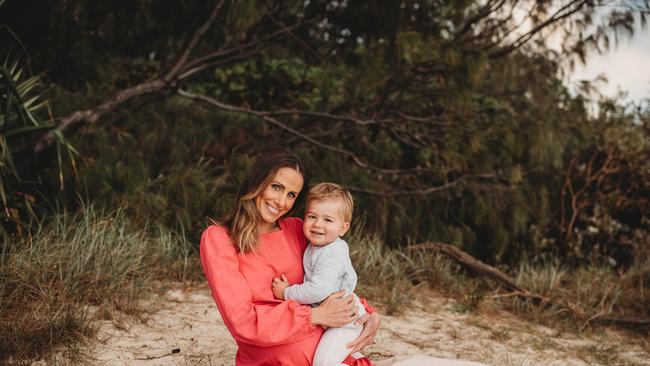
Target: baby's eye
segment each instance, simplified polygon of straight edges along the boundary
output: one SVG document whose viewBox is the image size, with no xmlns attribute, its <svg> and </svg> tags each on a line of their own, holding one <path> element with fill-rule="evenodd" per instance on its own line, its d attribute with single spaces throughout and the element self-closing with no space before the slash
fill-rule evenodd
<svg viewBox="0 0 650 366">
<path fill-rule="evenodd" d="M 327 222 L 330 223 L 334 222 L 333 221 L 333 220 L 328 218 L 324 220 Z"/>
<path fill-rule="evenodd" d="M 310 214 L 306 216 L 308 217 L 307 218 L 311 219 L 315 219 L 315 215 L 311 214 Z"/>
</svg>

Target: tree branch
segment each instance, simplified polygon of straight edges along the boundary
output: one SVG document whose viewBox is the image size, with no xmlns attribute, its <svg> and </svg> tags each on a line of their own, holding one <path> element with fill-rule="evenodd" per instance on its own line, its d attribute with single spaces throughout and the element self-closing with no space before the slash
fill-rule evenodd
<svg viewBox="0 0 650 366">
<path fill-rule="evenodd" d="M 368 189 L 352 186 L 345 186 L 351 191 L 358 192 L 383 197 L 403 196 L 412 195 L 424 195 L 438 192 L 442 191 L 447 190 L 459 184 L 466 176 L 462 176 L 452 181 L 439 186 L 434 186 L 426 188 L 421 189 L 407 190 L 392 190 L 380 191 Z"/>
<path fill-rule="evenodd" d="M 294 33 L 291 28 L 286 26 L 285 24 L 278 20 L 272 15 L 269 12 L 269 17 L 273 23 L 281 28 L 301 45 L 305 49 L 313 55 L 320 61 L 324 61 L 323 60 L 322 56 L 315 50 L 311 47 L 302 39 L 296 35 Z"/>
<path fill-rule="evenodd" d="M 160 79 L 156 79 L 151 81 L 139 84 L 122 91 L 117 94 L 112 98 L 93 108 L 75 112 L 60 120 L 56 129 L 50 131 L 42 136 L 34 147 L 34 152 L 38 153 L 48 147 L 54 141 L 56 134 L 60 133 L 72 126 L 83 121 L 93 123 L 110 111 L 127 102 L 140 97 L 161 92 L 167 87 L 167 83 Z"/>
<path fill-rule="evenodd" d="M 456 33 L 455 38 L 457 40 L 471 29 L 473 25 L 485 18 L 499 9 L 505 4 L 505 0 L 500 0 L 493 8 L 493 1 L 488 1 L 482 8 L 477 11 L 475 15 L 465 22 L 462 28 Z"/>
<path fill-rule="evenodd" d="M 315 112 L 299 110 L 292 109 L 290 110 L 281 110 L 265 112 L 262 112 L 263 114 L 268 116 L 279 115 L 284 115 L 288 114 L 293 115 L 301 115 L 314 117 L 318 117 L 336 120 L 347 121 L 352 122 L 358 125 L 366 125 L 377 124 L 382 122 L 381 120 L 371 119 L 363 119 L 357 118 L 353 116 L 348 116 L 336 115 L 328 113 L 320 112 Z"/>
<path fill-rule="evenodd" d="M 40 137 L 33 150 L 37 154 L 52 144 L 56 135 L 81 122 L 93 123 L 109 112 L 130 101 L 148 95 L 173 91 L 177 87 L 177 82 L 185 79 L 205 69 L 250 56 L 259 51 L 257 50 L 242 53 L 242 52 L 287 32 L 287 27 L 259 39 L 228 49 L 220 49 L 188 62 L 188 58 L 193 50 L 200 41 L 216 19 L 225 0 L 221 0 L 213 9 L 208 19 L 196 32 L 173 67 L 164 75 L 128 88 L 119 92 L 109 100 L 89 109 L 74 112 L 59 120 L 57 128 L 49 131 Z M 228 57 L 220 60 L 214 60 L 224 56 Z"/>
<path fill-rule="evenodd" d="M 412 174 L 428 172 L 432 172 L 432 169 L 412 168 L 414 169 L 390 169 L 378 167 L 361 160 L 357 155 L 350 151 L 329 145 L 315 139 L 297 130 L 270 116 L 273 112 L 259 111 L 248 108 L 239 107 L 223 103 L 213 98 L 204 95 L 191 93 L 183 90 L 179 90 L 178 94 L 189 99 L 201 101 L 208 104 L 223 110 L 254 115 L 294 135 L 299 137 L 303 140 L 322 148 L 350 158 L 354 163 L 360 167 L 384 174 Z"/>
<path fill-rule="evenodd" d="M 175 78 L 176 78 L 180 70 L 183 69 L 189 56 L 194 49 L 214 22 L 219 13 L 221 8 L 226 0 L 222 0 L 216 3 L 209 17 L 201 27 L 197 29 L 190 41 L 175 64 L 163 78 L 167 82 L 169 82 Z"/>
<path fill-rule="evenodd" d="M 298 26 L 300 24 L 296 24 L 290 27 L 287 27 L 271 33 L 259 39 L 255 40 L 230 48 L 221 48 L 212 52 L 210 52 L 189 62 L 185 68 L 186 70 L 206 63 L 213 59 L 234 54 L 258 45 L 264 42 L 266 42 L 278 36 L 278 35 L 285 34 L 289 31 Z"/>
<path fill-rule="evenodd" d="M 249 52 L 238 54 L 233 55 L 227 58 L 204 63 L 196 66 L 192 68 L 184 68 L 181 74 L 176 78 L 179 80 L 184 80 L 195 74 L 204 70 L 210 68 L 222 65 L 230 62 L 236 60 L 244 60 L 249 58 L 254 55 L 260 51 L 260 49 L 254 49 Z"/>
<path fill-rule="evenodd" d="M 589 0 L 573 0 L 558 10 L 550 17 L 543 22 L 534 27 L 529 31 L 519 37 L 508 45 L 496 51 L 489 54 L 488 57 L 491 59 L 502 57 L 507 55 L 520 47 L 531 39 L 536 34 L 548 26 L 553 24 L 574 14 L 579 11 L 591 1 Z"/>
</svg>

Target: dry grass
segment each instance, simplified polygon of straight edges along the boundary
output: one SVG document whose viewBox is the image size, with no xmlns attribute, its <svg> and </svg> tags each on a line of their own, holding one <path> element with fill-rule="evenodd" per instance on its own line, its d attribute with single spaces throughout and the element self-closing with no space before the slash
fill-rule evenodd
<svg viewBox="0 0 650 366">
<path fill-rule="evenodd" d="M 381 240 L 374 236 L 362 236 L 359 229 L 346 238 L 351 247 L 351 256 L 354 266 L 359 278 L 358 287 L 358 292 L 364 296 L 378 301 L 389 315 L 401 313 L 418 295 L 418 287 L 430 285 L 440 288 L 451 288 L 459 285 L 456 273 L 458 269 L 451 261 L 437 254 L 425 253 L 416 253 L 412 254 L 393 249 L 387 248 Z"/>
<path fill-rule="evenodd" d="M 0 255 L 0 353 L 4 361 L 19 362 L 43 359 L 56 363 L 64 361 L 48 359 L 55 355 L 73 363 L 84 360 L 84 342 L 95 333 L 94 318 L 112 319 L 115 312 L 137 315 L 146 313 L 140 302 L 154 293 L 155 284 L 173 280 L 200 280 L 198 257 L 192 246 L 183 236 L 174 234 L 158 226 L 135 226 L 119 212 L 103 213 L 86 206 L 78 215 L 59 215 L 32 237 L 4 243 Z M 350 244 L 352 259 L 359 276 L 358 292 L 382 307 L 386 314 L 401 314 L 416 299 L 426 295 L 429 288 L 455 299 L 453 311 L 462 314 L 482 311 L 494 306 L 508 309 L 529 319 L 574 332 L 592 331 L 592 325 L 577 320 L 564 310 L 548 306 L 540 306 L 514 296 L 504 297 L 494 296 L 500 291 L 491 284 L 467 273 L 454 262 L 439 253 L 422 251 L 410 252 L 387 248 L 379 238 L 360 234 L 360 230 L 346 238 Z M 647 285 L 650 281 L 650 261 L 644 260 L 623 272 L 601 267 L 571 269 L 553 264 L 536 266 L 522 265 L 516 272 L 516 283 L 534 292 L 574 304 L 587 313 L 612 312 L 650 316 Z M 588 362 L 615 363 L 616 350 L 592 348 L 580 350 L 580 357 Z M 508 330 L 491 329 L 489 338 L 503 342 L 512 337 Z M 552 338 L 537 341 L 541 349 L 554 346 Z M 93 305 L 93 314 L 88 313 L 88 305 Z"/>
<path fill-rule="evenodd" d="M 555 263 L 534 266 L 523 263 L 515 273 L 514 279 L 521 286 L 533 292 L 574 306 L 582 312 L 590 316 L 590 320 L 586 321 L 561 307 L 537 304 L 532 301 L 515 296 L 500 297 L 501 289 L 466 272 L 448 258 L 439 253 L 423 251 L 410 252 L 387 248 L 377 237 L 362 236 L 358 230 L 347 239 L 351 246 L 351 255 L 359 277 L 359 292 L 383 305 L 388 314 L 400 313 L 414 299 L 418 297 L 420 287 L 432 288 L 456 300 L 454 310 L 460 313 L 477 311 L 485 300 L 494 298 L 501 306 L 534 321 L 572 331 L 582 332 L 597 324 L 599 314 L 622 314 L 650 318 L 649 286 L 650 282 L 650 261 L 647 256 L 638 256 L 636 264 L 625 270 L 617 270 L 607 267 L 590 267 L 568 268 Z M 632 330 L 644 332 L 649 330 L 637 327 Z"/>
<path fill-rule="evenodd" d="M 140 312 L 139 300 L 151 294 L 153 280 L 161 276 L 182 279 L 188 274 L 188 262 L 193 257 L 191 245 L 183 238 L 159 228 L 133 228 L 119 212 L 107 214 L 86 207 L 79 214 L 58 216 L 31 237 L 3 243 L 0 270 L 0 354 L 4 362 L 20 362 L 50 357 L 53 350 L 63 350 L 69 359 L 83 359 L 83 352 L 78 351 L 85 341 L 95 330 L 87 305 L 94 305 L 102 309 L 115 309 L 128 313 Z"/>
<path fill-rule="evenodd" d="M 598 317 L 606 314 L 623 315 L 641 318 L 650 318 L 650 304 L 647 299 L 648 283 L 650 279 L 650 262 L 643 260 L 624 271 L 617 271 L 607 267 L 583 267 L 572 269 L 563 268 L 557 265 L 530 266 L 526 265 L 521 266 L 515 279 L 519 285 L 532 291 L 562 302 L 572 304 L 583 313 L 590 315 L 588 322 L 563 308 L 551 306 L 540 306 L 523 299 L 512 298 L 504 302 L 505 306 L 536 321 L 548 323 L 556 326 L 578 331 L 583 331 L 598 323 Z M 637 331 L 646 332 L 649 330 L 637 327 Z"/>
</svg>

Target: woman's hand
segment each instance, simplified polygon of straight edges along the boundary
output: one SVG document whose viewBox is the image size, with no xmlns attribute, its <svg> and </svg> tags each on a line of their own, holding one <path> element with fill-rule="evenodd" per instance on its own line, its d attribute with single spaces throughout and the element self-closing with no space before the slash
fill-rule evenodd
<svg viewBox="0 0 650 366">
<path fill-rule="evenodd" d="M 351 348 L 350 355 L 361 350 L 368 345 L 373 343 L 375 338 L 376 334 L 380 327 L 380 319 L 379 315 L 375 312 L 370 314 L 366 314 L 358 319 L 355 323 L 355 325 L 359 325 L 363 324 L 364 327 L 362 333 L 353 341 L 345 347 Z"/>
<path fill-rule="evenodd" d="M 328 327 L 340 327 L 353 321 L 358 317 L 356 304 L 355 304 L 353 295 L 349 295 L 344 297 L 345 291 L 339 291 L 334 293 L 322 302 L 319 306 L 312 309 L 311 319 L 313 324 L 322 325 Z"/>
</svg>

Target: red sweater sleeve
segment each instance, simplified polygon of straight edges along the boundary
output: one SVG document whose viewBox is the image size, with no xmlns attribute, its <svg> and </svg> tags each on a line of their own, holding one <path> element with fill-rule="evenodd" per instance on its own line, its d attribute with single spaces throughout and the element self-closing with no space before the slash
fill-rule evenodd
<svg viewBox="0 0 650 366">
<path fill-rule="evenodd" d="M 201 260 L 204 272 L 213 296 L 223 319 L 230 332 L 237 341 L 263 347 L 285 344 L 293 342 L 309 334 L 315 328 L 311 321 L 311 307 L 300 305 L 293 301 L 289 301 L 273 303 L 254 303 L 248 282 L 239 269 L 238 253 L 232 244 L 224 228 L 217 226 L 210 226 L 202 235 L 200 248 Z"/>
</svg>

